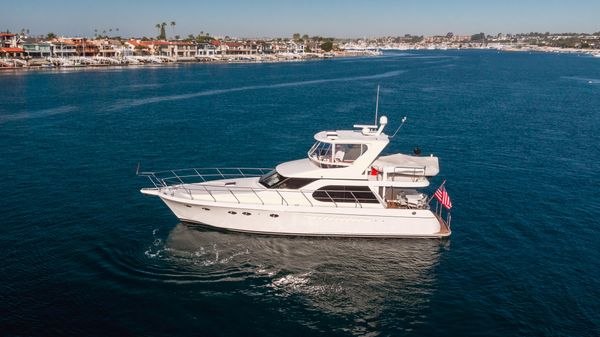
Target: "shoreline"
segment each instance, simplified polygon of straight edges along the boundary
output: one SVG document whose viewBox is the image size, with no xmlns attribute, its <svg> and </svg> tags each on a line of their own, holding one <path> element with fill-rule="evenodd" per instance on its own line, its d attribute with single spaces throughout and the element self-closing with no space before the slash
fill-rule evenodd
<svg viewBox="0 0 600 337">
<path fill-rule="evenodd" d="M 369 57 L 375 57 L 383 54 L 379 51 L 366 50 L 362 51 L 339 51 L 327 53 L 283 54 L 239 55 L 229 55 L 201 56 L 185 58 L 176 58 L 161 56 L 139 56 L 124 58 L 88 57 L 79 57 L 79 56 L 64 58 L 52 57 L 44 59 L 39 58 L 26 60 L 22 59 L 0 59 L 0 71 L 30 70 L 73 69 L 88 69 L 114 67 L 152 67 L 185 64 L 247 64 L 270 63 L 302 62 L 324 60 L 336 58 Z M 13 66 L 9 66 L 12 62 Z"/>
<path fill-rule="evenodd" d="M 386 52 L 425 51 L 441 51 L 482 50 L 511 52 L 530 52 L 564 54 L 577 54 L 600 58 L 600 51 L 569 48 L 562 48 L 527 46 L 522 48 L 508 47 L 437 48 L 432 49 L 426 48 L 372 49 L 341 51 L 318 54 L 314 53 L 287 55 L 275 54 L 251 55 L 221 55 L 209 57 L 178 58 L 163 57 L 161 62 L 149 61 L 144 61 L 144 57 L 149 60 L 151 56 L 139 57 L 141 61 L 134 63 L 121 59 L 119 63 L 113 62 L 101 62 L 107 58 L 85 57 L 55 58 L 48 58 L 55 60 L 63 60 L 65 64 L 53 63 L 47 59 L 32 59 L 28 60 L 18 59 L 0 59 L 2 63 L 14 62 L 16 66 L 0 66 L 0 71 L 43 70 L 73 70 L 86 69 L 138 67 L 158 67 L 185 64 L 253 64 L 299 62 L 316 61 L 341 58 L 366 57 L 376 57 L 382 55 Z M 80 62 L 72 64 L 66 62 Z"/>
</svg>

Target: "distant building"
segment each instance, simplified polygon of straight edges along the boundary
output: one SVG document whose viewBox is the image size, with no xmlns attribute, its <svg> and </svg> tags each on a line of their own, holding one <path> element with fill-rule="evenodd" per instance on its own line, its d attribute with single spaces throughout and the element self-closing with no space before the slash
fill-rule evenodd
<svg viewBox="0 0 600 337">
<path fill-rule="evenodd" d="M 51 45 L 51 55 L 54 57 L 71 57 L 76 55 L 76 48 L 74 44 L 70 42 L 60 41 L 54 41 L 50 43 Z"/>
<path fill-rule="evenodd" d="M 19 47 L 18 44 L 19 38 L 15 35 L 17 34 L 7 33 L 0 33 L 0 48 L 15 48 Z"/>
<path fill-rule="evenodd" d="M 212 56 L 216 55 L 217 47 L 217 46 L 211 43 L 201 43 L 197 45 L 197 55 L 200 56 Z"/>
<path fill-rule="evenodd" d="M 17 58 L 19 57 L 23 57 L 24 53 L 23 49 L 19 45 L 20 41 L 16 34 L 6 33 L 0 33 L 0 57 L 6 58 L 11 57 Z"/>
<path fill-rule="evenodd" d="M 24 52 L 25 57 L 30 58 L 43 58 L 52 56 L 52 44 L 48 42 L 41 42 L 34 39 L 26 39 L 22 45 Z"/>
<path fill-rule="evenodd" d="M 146 41 L 135 40 L 131 39 L 125 43 L 127 49 L 136 55 L 151 55 L 171 57 L 178 58 L 178 57 L 187 58 L 195 57 L 198 53 L 198 48 L 194 42 L 154 40 Z"/>
<path fill-rule="evenodd" d="M 98 39 L 93 41 L 98 48 L 98 56 L 107 57 L 118 57 L 116 58 L 122 57 L 129 56 L 133 55 L 133 51 L 129 47 L 124 45 L 120 40 L 116 39 Z"/>
</svg>

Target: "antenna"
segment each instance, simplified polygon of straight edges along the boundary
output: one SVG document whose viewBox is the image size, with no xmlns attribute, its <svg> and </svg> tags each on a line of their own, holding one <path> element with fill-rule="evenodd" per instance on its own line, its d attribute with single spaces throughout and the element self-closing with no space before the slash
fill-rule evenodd
<svg viewBox="0 0 600 337">
<path fill-rule="evenodd" d="M 378 125 L 378 114 L 379 96 L 380 87 L 378 84 L 377 89 L 376 104 L 375 117 L 375 121 L 374 125 Z"/>
<path fill-rule="evenodd" d="M 402 127 L 405 123 L 407 119 L 406 115 L 405 117 L 402 118 L 400 126 L 399 126 L 392 136 L 388 137 L 390 138 L 394 138 L 398 132 Z"/>
</svg>

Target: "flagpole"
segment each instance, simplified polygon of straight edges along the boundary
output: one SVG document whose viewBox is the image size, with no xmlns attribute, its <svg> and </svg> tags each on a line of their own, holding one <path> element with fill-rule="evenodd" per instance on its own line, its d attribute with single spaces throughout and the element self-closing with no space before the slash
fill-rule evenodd
<svg viewBox="0 0 600 337">
<path fill-rule="evenodd" d="M 445 179 L 440 186 L 436 189 L 436 192 L 445 185 L 446 181 Z M 427 203 L 428 205 L 434 197 L 435 195 L 435 191 L 430 197 Z"/>
</svg>

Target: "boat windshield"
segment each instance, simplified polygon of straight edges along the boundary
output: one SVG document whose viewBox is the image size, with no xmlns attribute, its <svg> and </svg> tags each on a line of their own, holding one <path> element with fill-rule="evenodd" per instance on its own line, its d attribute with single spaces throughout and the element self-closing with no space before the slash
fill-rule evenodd
<svg viewBox="0 0 600 337">
<path fill-rule="evenodd" d="M 259 183 L 268 188 L 269 189 L 299 189 L 316 180 L 312 178 L 292 178 L 284 177 L 274 170 L 264 175 L 259 179 Z"/>
<path fill-rule="evenodd" d="M 286 179 L 285 177 L 276 172 L 276 170 L 273 170 L 268 173 L 264 175 L 259 179 L 259 183 L 268 188 L 272 188 L 276 186 Z"/>
<path fill-rule="evenodd" d="M 349 166 L 367 151 L 367 145 L 363 144 L 336 144 L 321 142 L 316 142 L 310 150 L 309 149 L 308 155 L 310 159 L 316 162 L 322 167 L 328 168 L 337 167 Z"/>
</svg>

